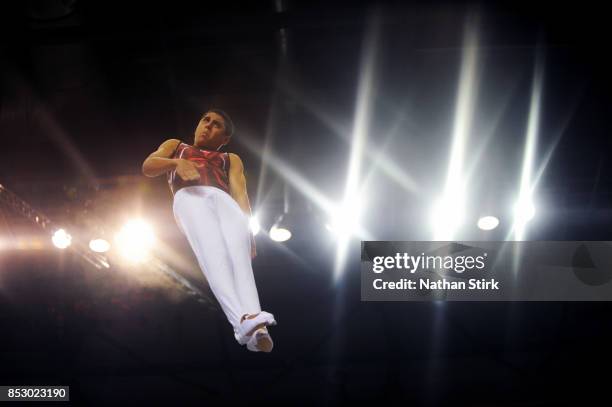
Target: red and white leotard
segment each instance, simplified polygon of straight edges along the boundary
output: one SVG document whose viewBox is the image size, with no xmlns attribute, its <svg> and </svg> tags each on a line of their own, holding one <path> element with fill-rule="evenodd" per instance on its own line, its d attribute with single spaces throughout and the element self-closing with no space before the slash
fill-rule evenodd
<svg viewBox="0 0 612 407">
<path fill-rule="evenodd" d="M 196 168 L 200 174 L 200 179 L 193 181 L 184 181 L 180 176 L 176 174 L 176 169 L 167 173 L 168 183 L 174 196 L 179 189 L 189 186 L 194 186 L 198 185 L 211 186 L 218 188 L 229 194 L 229 169 L 230 165 L 229 154 L 224 152 L 204 150 L 197 147 L 180 142 L 174 152 L 171 158 L 179 158 L 189 160 L 201 165 Z"/>
</svg>

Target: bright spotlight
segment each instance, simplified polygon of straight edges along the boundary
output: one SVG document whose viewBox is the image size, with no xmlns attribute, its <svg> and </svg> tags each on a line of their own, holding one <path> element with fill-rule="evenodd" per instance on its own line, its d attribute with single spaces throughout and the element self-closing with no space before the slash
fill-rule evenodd
<svg viewBox="0 0 612 407">
<path fill-rule="evenodd" d="M 271 239 L 278 242 L 282 242 L 286 241 L 290 239 L 292 235 L 290 231 L 288 229 L 274 225 L 270 230 L 269 235 Z"/>
<path fill-rule="evenodd" d="M 449 240 L 447 241 L 453 240 L 457 231 L 463 224 L 465 216 L 465 212 L 463 204 L 464 200 L 459 193 L 456 200 L 443 198 L 435 205 L 431 216 L 434 232 L 434 240 L 442 241 Z"/>
<path fill-rule="evenodd" d="M 464 166 L 476 103 L 478 80 L 478 60 L 477 56 L 478 38 L 475 24 L 470 22 L 466 26 L 460 73 L 459 83 L 453 127 L 452 142 L 446 182 L 444 192 L 433 213 L 434 240 L 441 241 L 453 241 L 464 219 L 464 211 L 467 193 L 466 186 L 467 181 L 464 171 Z"/>
<path fill-rule="evenodd" d="M 519 225 L 524 225 L 535 217 L 535 208 L 533 202 L 530 200 L 521 200 L 515 205 L 514 210 L 515 222 Z"/>
<path fill-rule="evenodd" d="M 271 228 L 269 232 L 269 235 L 272 240 L 280 242 L 286 241 L 290 239 L 292 235 L 287 224 L 286 212 L 278 217 L 276 221 Z"/>
<path fill-rule="evenodd" d="M 534 192 L 533 168 L 535 164 L 536 151 L 540 122 L 543 80 L 543 66 L 538 54 L 533 78 L 525 141 L 518 199 L 514 209 L 515 223 L 513 227 L 514 235 L 514 240 L 519 241 L 524 239 L 526 232 L 526 224 L 535 216 L 535 210 L 532 199 Z"/>
<path fill-rule="evenodd" d="M 361 209 L 355 200 L 351 204 L 342 206 L 335 209 L 332 215 L 332 219 L 324 226 L 335 235 L 349 237 L 359 232 L 359 227 L 358 220 L 360 219 Z"/>
<path fill-rule="evenodd" d="M 149 256 L 149 250 L 153 244 L 155 239 L 152 227 L 147 223 L 142 220 L 132 220 L 127 223 L 115 237 L 115 243 L 122 255 L 129 260 L 136 263 L 145 261 Z"/>
<path fill-rule="evenodd" d="M 60 249 L 64 249 L 70 246 L 72 237 L 63 229 L 58 229 L 54 234 L 52 238 L 52 241 L 55 246 Z"/>
<path fill-rule="evenodd" d="M 103 239 L 92 239 L 89 244 L 89 248 L 93 251 L 98 253 L 102 253 L 107 252 L 110 248 L 110 243 L 107 241 Z"/>
<path fill-rule="evenodd" d="M 479 219 L 477 224 L 480 229 L 486 231 L 495 229 L 499 224 L 499 220 L 497 217 L 493 216 L 484 216 Z"/>
<path fill-rule="evenodd" d="M 249 221 L 249 225 L 251 232 L 252 230 L 253 235 L 257 235 L 261 229 L 259 221 L 256 215 L 254 215 L 250 217 Z"/>
</svg>

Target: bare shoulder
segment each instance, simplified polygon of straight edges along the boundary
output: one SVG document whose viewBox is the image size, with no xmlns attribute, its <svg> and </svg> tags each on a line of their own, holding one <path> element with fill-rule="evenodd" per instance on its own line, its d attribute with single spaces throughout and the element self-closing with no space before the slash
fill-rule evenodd
<svg viewBox="0 0 612 407">
<path fill-rule="evenodd" d="M 175 139 L 168 139 L 161 144 L 158 150 L 161 152 L 169 154 L 173 153 L 174 151 L 181 142 L 181 140 Z"/>
<path fill-rule="evenodd" d="M 181 141 L 177 139 L 168 139 L 161 144 L 155 152 L 151 153 L 149 157 L 158 157 L 167 158 L 171 157 L 174 152 Z"/>
<path fill-rule="evenodd" d="M 165 148 L 163 149 L 170 148 L 175 149 L 181 142 L 181 140 L 177 139 L 169 139 L 165 141 L 160 145 L 160 149 Z"/>
<path fill-rule="evenodd" d="M 240 157 L 237 154 L 233 153 L 228 153 L 230 161 L 233 165 L 238 165 L 242 166 L 242 161 Z"/>
<path fill-rule="evenodd" d="M 238 155 L 233 153 L 228 153 L 230 163 L 230 167 L 229 170 L 230 174 L 238 174 L 243 173 L 244 169 L 242 161 Z"/>
</svg>

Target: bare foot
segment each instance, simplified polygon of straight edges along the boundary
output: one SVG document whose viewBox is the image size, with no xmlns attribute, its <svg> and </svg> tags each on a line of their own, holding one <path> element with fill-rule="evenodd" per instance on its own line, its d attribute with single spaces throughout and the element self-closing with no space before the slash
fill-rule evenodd
<svg viewBox="0 0 612 407">
<path fill-rule="evenodd" d="M 256 346 L 260 351 L 268 353 L 272 351 L 273 347 L 273 343 L 267 331 L 264 327 L 263 329 L 256 331 L 255 335 L 256 341 Z"/>
</svg>

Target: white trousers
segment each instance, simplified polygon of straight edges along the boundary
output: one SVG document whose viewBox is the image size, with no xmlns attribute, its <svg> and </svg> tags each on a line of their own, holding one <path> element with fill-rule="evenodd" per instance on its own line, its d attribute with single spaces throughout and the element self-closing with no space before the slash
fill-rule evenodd
<svg viewBox="0 0 612 407">
<path fill-rule="evenodd" d="M 261 310 L 251 263 L 251 244 L 248 217 L 230 195 L 216 187 L 206 186 L 190 186 L 178 190 L 174 197 L 173 208 L 174 216 L 181 231 L 186 236 L 212 291 L 233 328 L 236 337 L 242 314 L 258 314 Z"/>
</svg>

